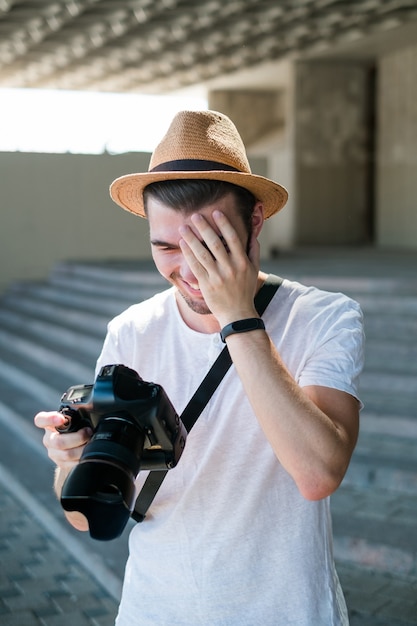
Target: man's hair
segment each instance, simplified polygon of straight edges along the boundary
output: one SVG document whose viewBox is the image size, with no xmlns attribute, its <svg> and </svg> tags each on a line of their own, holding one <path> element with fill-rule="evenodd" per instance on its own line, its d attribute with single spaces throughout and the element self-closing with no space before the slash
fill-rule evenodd
<svg viewBox="0 0 417 626">
<path fill-rule="evenodd" d="M 145 213 L 147 213 L 147 202 L 150 197 L 173 209 L 188 215 L 220 200 L 229 193 L 233 195 L 236 203 L 236 207 L 248 231 L 251 232 L 252 218 L 253 212 L 256 202 L 255 196 L 249 191 L 244 188 L 228 182 L 202 179 L 169 180 L 152 183 L 145 187 L 143 194 Z"/>
</svg>

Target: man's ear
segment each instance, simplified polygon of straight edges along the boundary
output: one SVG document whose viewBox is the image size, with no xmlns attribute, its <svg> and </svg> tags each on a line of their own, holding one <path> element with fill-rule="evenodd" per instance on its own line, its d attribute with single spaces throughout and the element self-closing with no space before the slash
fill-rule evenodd
<svg viewBox="0 0 417 626">
<path fill-rule="evenodd" d="M 258 237 L 263 227 L 264 221 L 264 210 L 262 202 L 257 202 L 254 208 L 252 216 L 252 233 L 255 238 Z"/>
</svg>

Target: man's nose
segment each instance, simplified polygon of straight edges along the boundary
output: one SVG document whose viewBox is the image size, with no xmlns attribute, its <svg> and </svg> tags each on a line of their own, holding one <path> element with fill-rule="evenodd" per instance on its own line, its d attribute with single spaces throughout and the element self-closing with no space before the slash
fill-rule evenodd
<svg viewBox="0 0 417 626">
<path fill-rule="evenodd" d="M 181 261 L 180 268 L 180 274 L 182 278 L 182 279 L 191 284 L 195 284 L 198 282 L 195 276 L 191 270 L 189 266 L 184 257 L 183 256 Z"/>
</svg>

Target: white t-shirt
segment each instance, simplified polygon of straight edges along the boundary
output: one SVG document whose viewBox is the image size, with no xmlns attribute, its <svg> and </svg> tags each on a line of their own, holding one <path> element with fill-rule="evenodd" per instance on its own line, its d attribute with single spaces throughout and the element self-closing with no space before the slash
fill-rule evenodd
<svg viewBox="0 0 417 626">
<path fill-rule="evenodd" d="M 318 501 L 308 501 L 301 496 L 293 480 L 279 463 L 261 430 L 232 365 L 188 436 L 185 449 L 177 467 L 169 471 L 144 521 L 133 528 L 129 542 L 130 554 L 127 565 L 117 626 L 290 626 L 334 626 L 348 623 L 345 603 L 333 562 L 331 521 L 328 498 Z M 318 385 L 335 388 L 357 396 L 358 377 L 363 365 L 363 341 L 362 318 L 359 305 L 342 294 L 329 293 L 285 280 L 263 315 L 267 330 L 291 374 L 301 386 Z M 175 299 L 175 290 L 171 288 L 142 303 L 133 306 L 112 321 L 97 366 L 120 363 L 135 369 L 146 381 L 162 384 L 179 416 L 224 346 L 218 334 L 202 334 L 191 329 L 182 321 Z M 146 472 L 139 472 L 137 483 L 140 488 L 146 477 Z"/>
</svg>

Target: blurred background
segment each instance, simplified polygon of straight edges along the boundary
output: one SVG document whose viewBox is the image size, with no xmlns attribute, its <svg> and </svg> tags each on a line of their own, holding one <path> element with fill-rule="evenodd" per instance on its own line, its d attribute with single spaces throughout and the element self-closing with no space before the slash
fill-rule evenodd
<svg viewBox="0 0 417 626">
<path fill-rule="evenodd" d="M 108 187 L 119 175 L 147 170 L 150 156 L 177 110 L 211 108 L 228 114 L 240 130 L 254 172 L 276 180 L 289 189 L 287 208 L 266 223 L 262 233 L 263 269 L 332 291 L 342 291 L 359 301 L 365 316 L 366 360 L 359 394 L 364 403 L 359 441 L 343 483 L 331 500 L 335 557 L 353 626 L 408 626 L 417 624 L 417 65 L 417 0 L 0 0 L 0 619 L 2 626 L 109 626 L 114 623 L 126 558 L 128 528 L 116 542 L 97 542 L 65 525 L 61 508 L 52 491 L 54 468 L 42 446 L 42 432 L 32 424 L 36 411 L 57 409 L 61 394 L 71 385 L 92 382 L 108 321 L 126 307 L 161 290 L 166 284 L 156 272 L 150 258 L 147 222 L 117 207 L 109 198 Z"/>
</svg>

